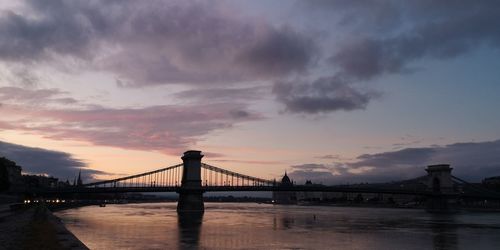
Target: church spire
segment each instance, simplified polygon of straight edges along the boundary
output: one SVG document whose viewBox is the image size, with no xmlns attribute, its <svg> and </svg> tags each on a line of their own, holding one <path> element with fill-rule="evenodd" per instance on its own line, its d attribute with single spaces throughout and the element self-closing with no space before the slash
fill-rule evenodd
<svg viewBox="0 0 500 250">
<path fill-rule="evenodd" d="M 81 177 L 81 168 L 78 175 L 77 184 L 77 186 L 82 186 L 83 184 Z"/>
</svg>

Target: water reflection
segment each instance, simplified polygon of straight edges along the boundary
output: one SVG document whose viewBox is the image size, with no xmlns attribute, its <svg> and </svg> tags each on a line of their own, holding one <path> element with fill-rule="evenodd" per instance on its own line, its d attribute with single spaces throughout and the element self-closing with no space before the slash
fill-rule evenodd
<svg viewBox="0 0 500 250">
<path fill-rule="evenodd" d="M 179 249 L 184 249 L 188 248 L 193 249 L 197 249 L 199 245 L 201 228 L 202 223 L 203 219 L 203 212 L 184 212 L 178 214 L 178 228 L 179 238 L 178 236 L 179 244 Z"/>
<path fill-rule="evenodd" d="M 233 203 L 207 203 L 205 213 L 177 214 L 175 203 L 143 204 L 109 205 L 104 208 L 96 207 L 85 207 L 78 209 L 61 211 L 55 214 L 62 219 L 69 229 L 91 249 L 283 249 L 414 249 L 441 249 L 445 250 L 466 249 L 495 249 L 500 243 L 500 214 L 479 214 L 431 215 L 422 210 L 325 207 L 275 206 L 263 204 Z"/>
<path fill-rule="evenodd" d="M 455 215 L 440 214 L 438 215 L 432 215 L 430 223 L 433 235 L 433 241 L 434 249 L 439 250 L 454 250 L 458 249 L 458 242 L 457 229 Z"/>
<path fill-rule="evenodd" d="M 291 229 L 293 226 L 295 222 L 294 218 L 292 217 L 290 217 L 286 215 L 284 215 L 283 217 L 282 215 L 281 222 L 282 228 L 289 229 Z"/>
<path fill-rule="evenodd" d="M 297 216 L 297 214 L 291 214 L 286 213 L 282 214 L 274 214 L 273 221 L 273 230 L 286 230 L 296 228 L 312 229 L 318 226 L 317 222 L 317 216 L 314 214 L 306 214 L 302 216 Z"/>
</svg>

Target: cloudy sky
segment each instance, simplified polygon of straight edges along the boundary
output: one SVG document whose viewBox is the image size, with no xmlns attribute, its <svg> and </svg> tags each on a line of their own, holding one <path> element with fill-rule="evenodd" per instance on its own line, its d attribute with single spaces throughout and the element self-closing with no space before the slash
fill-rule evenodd
<svg viewBox="0 0 500 250">
<path fill-rule="evenodd" d="M 422 175 L 427 164 L 452 163 L 457 176 L 471 180 L 500 174 L 500 7 L 499 1 L 401 1 L 397 0 L 259 1 L 81 1 L 47 0 L 13 1 L 1 0 L 0 5 L 0 154 L 16 161 L 29 173 L 43 173 L 71 179 L 81 167 L 87 178 L 108 178 L 147 171 L 179 163 L 181 153 L 190 148 L 205 151 L 205 161 L 216 166 L 264 178 L 277 178 L 286 170 L 297 180 L 313 179 L 325 183 L 338 183 L 394 180 Z"/>
</svg>

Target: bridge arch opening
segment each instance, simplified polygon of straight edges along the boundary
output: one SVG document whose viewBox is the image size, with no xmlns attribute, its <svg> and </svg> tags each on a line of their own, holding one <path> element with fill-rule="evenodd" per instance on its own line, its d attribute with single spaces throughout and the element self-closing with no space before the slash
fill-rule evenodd
<svg viewBox="0 0 500 250">
<path fill-rule="evenodd" d="M 433 192 L 438 193 L 442 192 L 441 191 L 441 183 L 439 179 L 440 178 L 434 177 L 433 180 L 432 184 L 432 188 Z"/>
<path fill-rule="evenodd" d="M 454 193 L 454 189 L 453 184 L 451 173 L 452 169 L 449 164 L 439 164 L 437 165 L 432 165 L 428 166 L 426 170 L 428 174 L 427 186 L 429 191 L 431 191 L 434 193 L 442 193 L 449 194 Z"/>
</svg>

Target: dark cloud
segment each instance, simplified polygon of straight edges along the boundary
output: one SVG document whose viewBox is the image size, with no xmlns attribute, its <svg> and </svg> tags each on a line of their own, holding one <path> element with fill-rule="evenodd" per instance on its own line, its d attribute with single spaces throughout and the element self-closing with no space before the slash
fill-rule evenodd
<svg viewBox="0 0 500 250">
<path fill-rule="evenodd" d="M 333 64 L 341 69 L 344 74 L 360 79 L 368 79 L 385 72 L 391 73 L 400 71 L 403 65 L 402 58 L 397 52 L 395 52 L 396 56 L 386 55 L 391 52 L 383 51 L 392 49 L 388 48 L 380 41 L 366 39 L 352 42 L 344 46 L 333 56 L 328 60 Z"/>
<path fill-rule="evenodd" d="M 17 12 L 7 11 L 0 14 L 0 60 L 27 63 L 43 61 L 48 62 L 67 58 L 83 62 L 87 67 L 110 71 L 115 74 L 122 86 L 139 86 L 172 83 L 214 83 L 267 79 L 295 72 L 303 72 L 313 61 L 316 49 L 314 40 L 291 28 L 278 28 L 260 20 L 244 18 L 228 5 L 221 1 L 199 2 L 149 0 L 145 1 L 71 1 L 48 0 L 37 1 L 26 1 L 25 8 Z"/>
<path fill-rule="evenodd" d="M 320 46 L 318 37 L 311 32 L 304 32 L 290 25 L 275 26 L 265 20 L 246 16 L 235 8 L 237 4 L 221 1 L 161 1 L 157 0 L 139 1 L 91 1 L 34 0 L 25 2 L 24 8 L 0 13 L 0 60 L 29 67 L 42 63 L 56 67 L 58 61 L 70 62 L 79 67 L 111 73 L 119 86 L 137 87 L 162 84 L 188 84 L 206 89 L 218 84 L 219 91 L 229 87 L 234 93 L 234 85 L 264 80 L 274 82 L 274 92 L 279 102 L 283 103 L 288 111 L 302 113 L 324 113 L 342 110 L 348 111 L 366 108 L 377 94 L 354 86 L 385 74 L 412 72 L 414 64 L 423 59 L 442 60 L 459 56 L 483 46 L 498 48 L 500 44 L 500 5 L 494 1 L 436 1 L 428 0 L 403 2 L 395 0 L 372 0 L 360 2 L 342 0 L 302 2 L 298 5 L 312 16 L 324 11 L 322 23 L 331 23 L 326 33 L 343 39 L 335 40 L 333 50 L 326 53 L 319 50 L 330 46 Z M 312 76 L 310 68 L 326 58 L 327 64 L 317 69 L 324 77 Z M 34 75 L 18 79 L 27 86 L 38 80 Z M 192 92 L 184 95 L 208 99 Z M 308 81 L 289 81 L 300 76 Z"/>
<path fill-rule="evenodd" d="M 306 37 L 289 27 L 285 27 L 285 28 L 273 30 L 271 32 L 263 41 L 259 41 L 247 51 L 246 51 L 238 58 L 243 62 L 250 65 L 260 73 L 275 75 L 284 75 L 290 71 L 301 72 L 306 71 L 306 66 L 315 61 L 317 54 L 318 47 L 317 49 L 315 42 L 312 38 Z"/>
<path fill-rule="evenodd" d="M 315 183 L 319 183 L 328 184 L 334 182 L 341 176 L 345 176 L 347 172 L 345 171 L 345 167 L 341 165 L 337 164 L 323 164 L 310 163 L 304 164 L 291 166 L 291 170 L 288 174 L 293 180 L 299 184 L 303 184 L 307 180 L 311 180 Z"/>
<path fill-rule="evenodd" d="M 393 166 L 410 167 L 417 165 L 425 165 L 435 154 L 437 149 L 433 148 L 408 148 L 397 151 L 391 152 L 387 152 L 375 154 L 365 154 L 357 157 L 358 162 L 349 165 L 357 167 L 366 166 L 375 166 L 378 168 L 386 166 L 389 167 Z"/>
<path fill-rule="evenodd" d="M 297 7 L 303 10 L 313 11 L 313 14 L 309 13 L 307 14 L 313 17 L 327 18 L 330 22 L 333 18 L 333 23 L 336 23 L 341 28 L 344 26 L 355 27 L 355 31 L 372 32 L 381 32 L 386 31 L 394 27 L 401 22 L 401 18 L 402 14 L 398 8 L 402 5 L 411 3 L 398 1 L 376 0 L 361 1 L 339 0 L 316 0 L 312 1 L 298 1 Z M 331 14 L 335 11 L 335 15 Z"/>
<path fill-rule="evenodd" d="M 457 57 L 473 50 L 486 46 L 497 49 L 500 47 L 500 3 L 493 1 L 434 1 L 430 0 L 416 1 L 378 0 L 362 1 L 350 1 L 342 0 L 322 1 L 302 1 L 297 6 L 308 11 L 309 16 L 320 14 L 322 22 L 328 21 L 335 24 L 330 32 L 342 32 L 342 38 L 337 42 L 332 56 L 328 57 L 327 61 L 332 67 L 334 73 L 330 79 L 337 79 L 330 89 L 324 89 L 323 85 L 311 84 L 287 84 L 279 83 L 276 88 L 279 101 L 285 104 L 288 111 L 311 113 L 361 109 L 365 108 L 372 98 L 368 95 L 359 93 L 347 86 L 352 95 L 332 97 L 328 95 L 347 83 L 368 81 L 385 74 L 408 73 L 415 71 L 413 63 L 421 59 L 430 59 L 443 60 Z M 338 78 L 344 78 L 343 83 L 338 82 Z"/>
<path fill-rule="evenodd" d="M 5 157 L 15 162 L 22 167 L 23 171 L 30 174 L 45 174 L 59 178 L 64 181 L 68 178 L 71 182 L 81 169 L 82 177 L 86 180 L 91 180 L 96 175 L 109 174 L 102 171 L 87 168 L 85 163 L 83 161 L 73 158 L 73 156 L 67 153 L 63 152 L 48 150 L 40 148 L 30 147 L 0 141 L 0 156 Z"/>
<path fill-rule="evenodd" d="M 324 77 L 316 80 L 311 83 L 298 81 L 290 82 L 276 82 L 273 88 L 273 93 L 277 96 L 277 100 L 285 105 L 287 111 L 301 113 L 315 113 L 328 112 L 342 110 L 349 111 L 359 109 L 364 109 L 371 100 L 379 96 L 378 92 L 370 91 L 363 91 L 356 88 L 346 80 L 340 77 Z"/>
<path fill-rule="evenodd" d="M 334 184 L 368 182 L 381 182 L 405 180 L 425 175 L 424 169 L 427 165 L 438 164 L 450 164 L 453 168 L 453 175 L 471 181 L 479 181 L 486 177 L 495 176 L 500 175 L 500 140 L 495 141 L 472 143 L 459 143 L 442 146 L 437 146 L 417 148 L 409 148 L 396 151 L 361 155 L 353 162 L 339 162 L 331 164 L 306 164 L 293 166 L 290 175 L 298 181 L 304 181 L 308 179 L 316 180 L 311 176 L 316 176 L 320 182 Z"/>
<path fill-rule="evenodd" d="M 359 168 L 342 163 L 322 164 L 308 163 L 310 164 L 295 165 L 290 167 L 293 169 L 287 174 L 298 184 L 302 184 L 309 180 L 313 181 L 313 183 L 319 183 L 328 185 L 331 184 L 346 184 L 350 183 L 373 182 L 378 182 L 385 181 L 391 177 L 383 174 L 379 175 L 379 171 L 377 174 L 367 173 L 360 174 L 355 172 Z"/>
<path fill-rule="evenodd" d="M 113 34 L 111 29 L 112 22 L 118 23 L 121 17 L 112 13 L 120 10 L 120 4 L 116 1 L 107 1 L 108 5 L 102 5 L 98 2 L 51 0 L 25 0 L 23 8 L 0 12 L 0 32 L 2 36 L 0 40 L 0 59 L 12 62 L 33 63 L 39 61 L 54 59 L 61 56 L 71 56 L 75 59 L 77 58 L 86 60 L 92 58 L 102 42 L 100 39 Z"/>
<path fill-rule="evenodd" d="M 493 1 L 414 1 L 402 3 L 398 1 L 380 1 L 374 0 L 364 4 L 347 3 L 343 1 L 331 1 L 330 8 L 338 11 L 347 10 L 348 15 L 357 16 L 366 12 L 368 5 L 391 6 L 390 8 L 372 8 L 370 16 L 379 16 L 396 12 L 401 14 L 398 18 L 394 18 L 390 30 L 362 36 L 355 36 L 347 40 L 329 60 L 333 65 L 338 67 L 343 74 L 360 79 L 367 79 L 388 73 L 399 73 L 407 71 L 410 63 L 422 58 L 441 59 L 453 58 L 484 45 L 496 48 L 500 48 L 500 31 L 498 27 L 500 23 L 500 3 Z M 363 28 L 370 29 L 383 25 L 379 22 L 362 22 Z"/>
<path fill-rule="evenodd" d="M 456 143 L 443 147 L 438 147 L 439 154 L 435 154 L 432 160 L 435 162 L 441 162 L 450 163 L 454 169 L 454 175 L 468 179 L 479 180 L 485 177 L 492 176 L 496 176 L 500 175 L 500 140 L 495 141 L 485 142 Z"/>
</svg>

